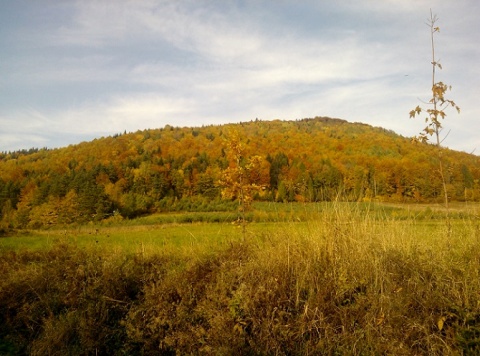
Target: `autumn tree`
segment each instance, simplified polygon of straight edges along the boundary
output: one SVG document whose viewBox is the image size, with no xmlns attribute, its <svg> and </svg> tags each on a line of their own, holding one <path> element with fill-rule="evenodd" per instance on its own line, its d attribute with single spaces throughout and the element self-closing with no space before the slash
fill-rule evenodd
<svg viewBox="0 0 480 356">
<path fill-rule="evenodd" d="M 264 159 L 260 155 L 255 155 L 248 157 L 246 146 L 242 143 L 239 135 L 237 131 L 232 131 L 225 141 L 225 152 L 230 165 L 223 171 L 221 180 L 218 183 L 222 190 L 222 197 L 230 199 L 236 199 L 239 203 L 239 210 L 244 239 L 246 232 L 246 212 L 250 209 L 255 193 L 260 191 L 265 186 L 263 180 L 262 176 L 259 172 L 263 164 Z"/>
<path fill-rule="evenodd" d="M 427 143 L 432 135 L 435 139 L 435 144 L 438 148 L 439 160 L 439 170 L 443 186 L 445 205 L 448 212 L 448 199 L 447 184 L 440 150 L 442 141 L 441 134 L 443 128 L 442 121 L 446 116 L 446 109 L 451 106 L 459 113 L 460 109 L 453 100 L 447 99 L 445 95 L 452 88 L 441 81 L 437 82 L 436 73 L 437 69 L 442 69 L 442 66 L 436 57 L 434 36 L 440 32 L 440 28 L 436 25 L 438 18 L 430 10 L 430 18 L 427 23 L 430 29 L 432 62 L 432 85 L 431 89 L 432 95 L 429 101 L 425 103 L 429 107 L 426 109 L 418 105 L 410 113 L 410 118 L 414 118 L 422 114 L 426 114 L 425 120 L 426 126 L 422 131 L 414 140 L 424 143 Z"/>
</svg>

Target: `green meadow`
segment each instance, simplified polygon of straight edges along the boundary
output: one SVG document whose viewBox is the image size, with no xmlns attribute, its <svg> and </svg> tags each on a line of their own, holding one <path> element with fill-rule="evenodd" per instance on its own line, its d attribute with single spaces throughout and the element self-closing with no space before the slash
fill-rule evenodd
<svg viewBox="0 0 480 356">
<path fill-rule="evenodd" d="M 65 228 L 24 231 L 0 239 L 0 354 L 64 355 L 117 355 L 194 354 L 217 355 L 464 355 L 480 353 L 480 205 L 456 203 L 447 211 L 440 206 L 333 202 L 313 204 L 255 203 L 243 230 L 236 212 L 195 212 L 160 214 L 129 220 L 115 218 L 96 224 L 72 226 Z"/>
<path fill-rule="evenodd" d="M 115 219 L 107 220 L 101 223 L 39 230 L 23 230 L 14 235 L 0 239 L 0 249 L 34 249 L 50 248 L 59 241 L 71 243 L 82 247 L 93 246 L 116 249 L 125 253 L 134 253 L 146 248 L 150 250 L 199 246 L 208 247 L 243 240 L 243 235 L 238 213 L 233 211 L 221 212 L 194 212 L 155 214 L 131 220 Z M 356 220 L 372 221 L 385 227 L 399 225 L 405 229 L 412 228 L 411 234 L 418 238 L 438 228 L 442 229 L 446 223 L 446 210 L 440 205 L 414 204 L 349 203 L 255 203 L 252 211 L 247 214 L 246 235 L 254 240 L 264 235 L 286 230 L 307 232 L 318 227 L 324 220 L 326 216 L 333 216 L 339 220 L 346 211 L 350 215 L 346 219 L 354 215 Z M 455 203 L 450 209 L 450 222 L 457 227 L 471 225 L 480 215 L 480 204 Z M 355 220 L 347 222 L 355 225 Z"/>
</svg>

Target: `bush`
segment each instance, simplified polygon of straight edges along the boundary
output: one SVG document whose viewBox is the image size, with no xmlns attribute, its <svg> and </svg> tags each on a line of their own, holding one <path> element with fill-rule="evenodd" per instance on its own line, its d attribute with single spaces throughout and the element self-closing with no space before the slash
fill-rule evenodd
<svg viewBox="0 0 480 356">
<path fill-rule="evenodd" d="M 17 347 L 19 351 L 35 354 L 68 354 L 93 353 L 111 354 L 125 343 L 125 332 L 120 322 L 125 316 L 131 302 L 137 298 L 142 286 L 138 282 L 141 278 L 140 270 L 132 258 L 114 260 L 95 251 L 85 251 L 69 244 L 59 243 L 48 252 L 12 252 L 1 257 L 1 272 L 5 277 L 1 283 L 0 302 L 0 339 L 7 340 Z"/>
</svg>

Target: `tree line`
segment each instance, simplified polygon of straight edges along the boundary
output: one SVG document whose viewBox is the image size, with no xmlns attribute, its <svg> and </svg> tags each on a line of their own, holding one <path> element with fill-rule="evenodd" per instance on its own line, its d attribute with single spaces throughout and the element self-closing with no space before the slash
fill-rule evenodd
<svg viewBox="0 0 480 356">
<path fill-rule="evenodd" d="M 222 196 L 222 178 L 234 165 L 245 166 L 255 156 L 255 170 L 248 169 L 249 179 L 262 189 L 255 189 L 253 199 L 258 200 L 284 202 L 314 202 L 338 199 L 352 201 L 431 202 L 442 200 L 443 183 L 436 173 L 438 168 L 432 154 L 435 147 L 429 144 L 412 144 L 409 139 L 384 129 L 337 119 L 319 117 L 294 121 L 253 121 L 244 123 L 194 128 L 166 126 L 162 129 L 148 130 L 102 138 L 59 149 L 9 153 L 0 155 L 0 207 L 2 228 L 33 228 L 117 218 L 134 218 L 141 215 L 175 210 L 208 209 L 222 209 L 221 202 L 234 197 Z M 478 156 L 446 149 L 444 153 L 446 187 L 451 200 L 464 201 L 478 201 L 480 197 L 480 168 Z M 228 153 L 230 132 L 235 132 L 242 145 L 242 162 L 234 162 Z"/>
</svg>

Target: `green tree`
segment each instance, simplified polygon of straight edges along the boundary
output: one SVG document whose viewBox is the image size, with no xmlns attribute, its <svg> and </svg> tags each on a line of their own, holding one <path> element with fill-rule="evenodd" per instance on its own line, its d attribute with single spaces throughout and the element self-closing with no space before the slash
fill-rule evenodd
<svg viewBox="0 0 480 356">
<path fill-rule="evenodd" d="M 280 181 L 279 185 L 278 183 L 278 188 L 276 196 L 276 201 L 279 202 L 287 202 L 287 198 L 288 194 L 287 193 L 287 189 L 284 182 L 282 181 Z"/>
<path fill-rule="evenodd" d="M 13 226 L 14 217 L 15 211 L 12 205 L 11 200 L 7 200 L 3 205 L 1 209 L 0 222 L 0 237 L 3 231 L 4 232 L 5 232 L 11 229 Z"/>
<path fill-rule="evenodd" d="M 285 167 L 289 167 L 289 161 L 287 156 L 283 152 L 279 152 L 273 157 L 267 155 L 267 159 L 270 163 L 270 188 L 273 190 L 278 189 L 279 184 L 281 175 Z"/>
</svg>

